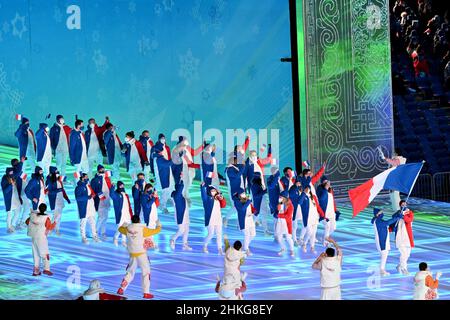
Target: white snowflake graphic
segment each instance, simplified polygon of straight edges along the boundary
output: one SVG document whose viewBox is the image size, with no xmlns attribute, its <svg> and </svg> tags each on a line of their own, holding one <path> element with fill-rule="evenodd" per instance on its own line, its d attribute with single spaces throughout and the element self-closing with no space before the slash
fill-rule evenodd
<svg viewBox="0 0 450 320">
<path fill-rule="evenodd" d="M 27 28 L 25 24 L 25 16 L 20 16 L 16 11 L 16 14 L 13 20 L 11 20 L 11 24 L 13 27 L 13 33 L 12 31 L 13 36 L 16 36 L 22 39 L 22 35 L 27 31 Z M 20 20 L 20 29 L 18 29 L 18 24 Z"/>
<path fill-rule="evenodd" d="M 92 33 L 92 41 L 94 42 L 98 42 L 100 38 L 100 34 L 98 30 L 94 30 Z"/>
<path fill-rule="evenodd" d="M 56 22 L 59 23 L 62 21 L 62 13 L 60 8 L 56 6 L 54 8 L 54 12 L 53 17 Z"/>
<path fill-rule="evenodd" d="M 224 41 L 223 37 L 216 37 L 213 43 L 214 51 L 216 55 L 222 55 L 226 47 L 226 45 Z"/>
<path fill-rule="evenodd" d="M 96 67 L 97 73 L 104 74 L 106 74 L 105 73 L 109 67 L 107 61 L 107 57 L 102 54 L 101 50 L 95 50 L 94 53 L 93 58 L 92 58 L 94 62 Z"/>
<path fill-rule="evenodd" d="M 160 16 L 162 12 L 162 8 L 161 4 L 157 3 L 154 6 L 154 11 L 157 16 Z"/>
<path fill-rule="evenodd" d="M 191 12 L 193 17 L 199 24 L 202 35 L 206 34 L 211 28 L 218 28 L 221 24 L 226 3 L 225 0 L 196 0 L 195 6 L 193 8 Z"/>
<path fill-rule="evenodd" d="M 174 1 L 172 0 L 163 0 L 163 6 L 165 11 L 172 11 L 172 9 L 174 5 Z"/>
<path fill-rule="evenodd" d="M 195 58 L 192 53 L 190 47 L 185 55 L 180 55 L 179 58 L 180 63 L 179 74 L 180 77 L 186 80 L 187 83 L 191 83 L 194 80 L 198 79 L 198 73 L 199 59 Z"/>
<path fill-rule="evenodd" d="M 129 11 L 132 13 L 134 13 L 136 10 L 136 3 L 134 1 L 130 1 L 128 7 Z"/>
</svg>

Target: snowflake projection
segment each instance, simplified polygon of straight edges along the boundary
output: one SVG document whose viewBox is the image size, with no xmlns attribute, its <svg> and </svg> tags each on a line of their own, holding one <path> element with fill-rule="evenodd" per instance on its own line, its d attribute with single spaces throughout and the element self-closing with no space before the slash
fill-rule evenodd
<svg viewBox="0 0 450 320">
<path fill-rule="evenodd" d="M 221 24 L 226 3 L 225 0 L 196 0 L 195 5 L 192 10 L 191 13 L 194 19 L 199 23 L 201 32 L 204 36 L 211 28 L 218 28 Z"/>
<path fill-rule="evenodd" d="M 16 11 L 16 14 L 13 20 L 11 20 L 11 24 L 13 28 L 13 33 L 12 31 L 13 36 L 17 36 L 18 38 L 22 39 L 23 33 L 27 32 L 27 28 L 25 24 L 25 16 L 20 16 Z"/>
<path fill-rule="evenodd" d="M 214 51 L 216 55 L 222 55 L 226 47 L 226 45 L 224 41 L 223 37 L 216 37 L 213 43 Z"/>
<path fill-rule="evenodd" d="M 134 13 L 136 10 L 136 3 L 134 1 L 130 1 L 128 7 L 129 11 L 132 13 Z"/>
<path fill-rule="evenodd" d="M 257 71 L 256 67 L 253 65 L 252 65 L 248 67 L 247 72 L 248 77 L 252 80 L 255 79 L 255 78 Z"/>
<path fill-rule="evenodd" d="M 154 11 L 157 16 L 160 16 L 162 13 L 162 8 L 161 4 L 157 3 L 154 6 Z"/>
<path fill-rule="evenodd" d="M 291 88 L 288 86 L 283 86 L 281 90 L 281 95 L 284 102 L 288 102 L 292 97 Z"/>
<path fill-rule="evenodd" d="M 200 60 L 194 57 L 190 48 L 189 48 L 186 54 L 184 55 L 180 55 L 179 57 L 180 65 L 179 72 L 178 72 L 180 77 L 186 80 L 187 83 L 191 83 L 194 80 L 198 79 L 198 70 L 199 62 Z"/>
<path fill-rule="evenodd" d="M 7 34 L 9 32 L 10 28 L 10 26 L 8 22 L 6 21 L 5 21 L 2 26 L 2 30 L 4 34 Z"/>
<path fill-rule="evenodd" d="M 58 6 L 55 6 L 54 8 L 54 12 L 53 17 L 56 22 L 59 23 L 62 21 L 62 17 L 63 17 L 61 10 Z"/>
<path fill-rule="evenodd" d="M 256 35 L 259 34 L 260 30 L 260 28 L 258 24 L 254 24 L 256 25 L 253 25 L 252 30 L 251 28 L 252 33 Z"/>
<path fill-rule="evenodd" d="M 98 30 L 94 30 L 92 33 L 92 41 L 95 42 L 99 42 L 100 36 L 100 34 Z"/>
<path fill-rule="evenodd" d="M 172 11 L 172 9 L 174 5 L 174 1 L 172 0 L 163 0 L 163 6 L 165 11 Z"/>
<path fill-rule="evenodd" d="M 188 107 L 183 108 L 183 112 L 182 121 L 184 123 L 185 127 L 185 129 L 190 130 L 192 129 L 195 119 L 195 110 L 193 110 L 190 106 L 186 106 Z"/>
<path fill-rule="evenodd" d="M 12 138 L 14 132 L 16 124 L 16 120 L 10 115 L 17 113 L 22 103 L 24 97 L 24 93 L 16 89 L 13 89 L 8 82 L 8 77 L 7 73 L 4 69 L 4 65 L 0 61 L 0 96 L 1 108 L 3 112 L 0 113 L 0 121 L 3 123 L 8 123 L 8 126 L 1 128 L 8 132 Z"/>
<path fill-rule="evenodd" d="M 14 69 L 11 74 L 11 80 L 15 83 L 17 84 L 20 80 L 21 76 L 19 71 L 16 69 Z"/>
<path fill-rule="evenodd" d="M 211 98 L 210 91 L 208 89 L 203 89 L 202 92 L 202 97 L 203 101 L 207 102 L 208 100 L 209 102 L 210 96 Z"/>
<path fill-rule="evenodd" d="M 132 74 L 128 83 L 128 88 L 124 87 L 122 92 L 121 98 L 124 105 L 126 105 L 128 110 L 134 110 L 138 109 L 142 111 L 138 114 L 132 113 L 131 117 L 136 117 L 135 121 L 143 121 L 143 119 L 154 119 L 156 113 L 160 113 L 162 108 L 158 108 L 158 104 L 155 100 L 152 94 L 150 80 L 146 78 L 139 78 Z"/>
<path fill-rule="evenodd" d="M 107 70 L 109 68 L 107 60 L 107 57 L 102 54 L 101 50 L 95 50 L 92 59 L 94 61 L 96 68 L 97 73 L 104 74 Z"/>
</svg>

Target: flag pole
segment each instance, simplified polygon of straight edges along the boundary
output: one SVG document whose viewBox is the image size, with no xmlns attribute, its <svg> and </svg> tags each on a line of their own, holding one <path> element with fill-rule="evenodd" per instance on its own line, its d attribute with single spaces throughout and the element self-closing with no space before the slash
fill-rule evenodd
<svg viewBox="0 0 450 320">
<path fill-rule="evenodd" d="M 414 188 L 414 186 L 417 180 L 422 168 L 423 168 L 423 163 L 424 165 L 425 161 L 424 159 L 422 162 L 422 165 L 419 171 L 418 172 L 416 177 L 412 185 L 407 197 L 405 201 L 408 202 L 409 198 L 413 188 Z"/>
</svg>

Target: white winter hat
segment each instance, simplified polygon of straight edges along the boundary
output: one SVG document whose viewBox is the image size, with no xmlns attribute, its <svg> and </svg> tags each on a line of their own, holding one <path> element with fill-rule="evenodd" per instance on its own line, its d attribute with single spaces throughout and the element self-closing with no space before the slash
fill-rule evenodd
<svg viewBox="0 0 450 320">
<path fill-rule="evenodd" d="M 84 292 L 84 295 L 88 295 L 98 293 L 103 293 L 104 291 L 104 289 L 102 288 L 99 280 L 92 280 L 90 283 L 89 289 Z"/>
</svg>

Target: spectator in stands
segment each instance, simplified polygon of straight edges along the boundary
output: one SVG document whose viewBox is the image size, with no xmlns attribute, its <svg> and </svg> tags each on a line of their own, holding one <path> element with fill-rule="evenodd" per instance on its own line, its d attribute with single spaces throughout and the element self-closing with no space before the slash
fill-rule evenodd
<svg viewBox="0 0 450 320">
<path fill-rule="evenodd" d="M 444 71 L 444 82 L 446 89 L 446 90 L 450 90 L 450 60 L 449 60 L 446 65 Z"/>
<path fill-rule="evenodd" d="M 426 59 L 425 58 L 425 57 L 420 56 L 416 56 L 413 60 L 413 64 L 416 78 L 424 78 L 428 76 L 429 76 L 429 67 Z"/>
</svg>

